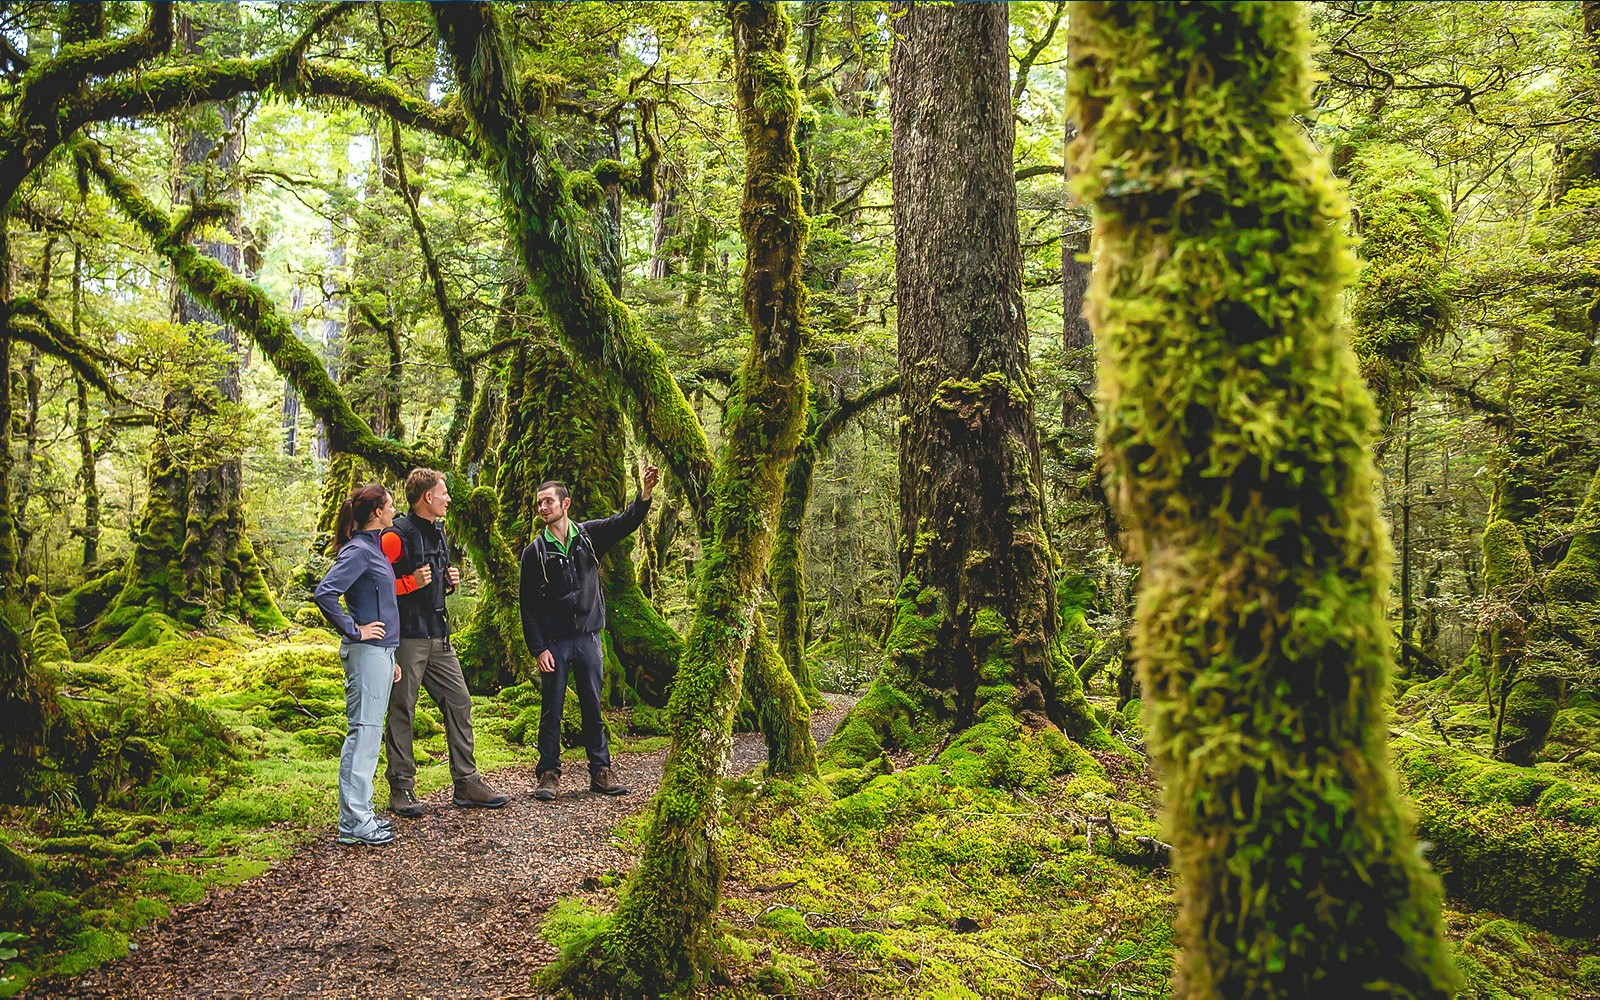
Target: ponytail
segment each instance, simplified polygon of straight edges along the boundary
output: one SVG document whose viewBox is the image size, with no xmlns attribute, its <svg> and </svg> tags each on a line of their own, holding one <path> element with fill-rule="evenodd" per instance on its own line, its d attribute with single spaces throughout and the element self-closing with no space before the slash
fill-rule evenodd
<svg viewBox="0 0 1600 1000">
<path fill-rule="evenodd" d="M 334 547 L 335 553 L 345 545 L 378 510 L 382 509 L 390 494 L 382 485 L 373 483 L 355 488 L 342 503 L 338 514 Z"/>
</svg>

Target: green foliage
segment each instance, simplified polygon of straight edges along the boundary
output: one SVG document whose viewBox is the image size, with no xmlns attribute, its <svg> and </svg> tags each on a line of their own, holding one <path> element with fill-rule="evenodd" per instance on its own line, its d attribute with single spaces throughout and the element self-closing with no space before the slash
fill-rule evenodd
<svg viewBox="0 0 1600 1000">
<path fill-rule="evenodd" d="M 1454 321 L 1454 281 L 1446 257 L 1452 221 L 1432 168 L 1420 155 L 1400 146 L 1375 143 L 1360 148 L 1350 166 L 1350 195 L 1356 210 L 1361 239 L 1357 251 L 1361 262 L 1352 303 L 1353 345 L 1363 376 L 1386 414 L 1394 414 L 1400 397 L 1417 384 L 1422 348 L 1437 345 Z"/>
</svg>

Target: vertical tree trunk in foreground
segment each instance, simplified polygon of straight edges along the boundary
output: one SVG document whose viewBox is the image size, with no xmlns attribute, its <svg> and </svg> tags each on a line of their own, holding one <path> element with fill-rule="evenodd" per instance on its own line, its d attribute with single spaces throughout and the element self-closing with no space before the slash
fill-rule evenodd
<svg viewBox="0 0 1600 1000">
<path fill-rule="evenodd" d="M 1298 5 L 1233 2 L 1126 4 L 1095 2 L 1073 8 L 1071 112 L 1084 131 L 1073 151 L 1079 190 L 1094 206 L 1098 250 L 1089 311 L 1101 363 L 1102 445 L 1110 463 L 1111 490 L 1143 568 L 1134 645 L 1152 726 L 1149 744 L 1165 774 L 1167 819 L 1179 869 L 1180 990 L 1193 998 L 1446 997 L 1456 980 L 1440 930 L 1438 883 L 1422 861 L 1386 758 L 1384 699 L 1393 663 L 1384 604 L 1391 569 L 1386 529 L 1378 516 L 1371 445 L 1376 414 L 1340 325 L 1338 307 L 1353 264 L 1341 233 L 1345 205 L 1294 117 L 1307 108 L 1309 39 Z"/>
<path fill-rule="evenodd" d="M 995 705 L 1033 728 L 1055 725 L 1077 740 L 1108 746 L 1059 647 L 1050 551 L 1044 520 L 1041 466 L 1021 283 L 1021 255 L 1017 225 L 1006 5 L 898 3 L 890 82 L 896 245 L 896 284 L 902 412 L 900 450 L 901 580 L 883 673 L 843 726 L 834 746 L 853 761 L 906 739 L 904 711 L 966 729 Z"/>
</svg>

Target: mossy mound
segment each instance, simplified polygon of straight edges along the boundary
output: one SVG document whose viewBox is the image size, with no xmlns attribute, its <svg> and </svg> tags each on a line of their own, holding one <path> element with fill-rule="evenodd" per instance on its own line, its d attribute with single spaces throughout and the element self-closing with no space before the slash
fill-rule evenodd
<svg viewBox="0 0 1600 1000">
<path fill-rule="evenodd" d="M 1594 834 L 1600 822 L 1600 786 L 1565 779 L 1552 771 L 1506 764 L 1447 747 L 1429 746 L 1402 740 L 1395 748 L 1395 766 L 1417 811 L 1419 836 L 1432 843 L 1430 858 L 1451 899 L 1463 905 L 1497 912 L 1559 934 L 1588 935 L 1600 934 L 1600 845 Z"/>
<path fill-rule="evenodd" d="M 729 864 L 713 985 L 736 995 L 819 994 L 865 996 L 1027 997 L 1056 982 L 1096 984 L 1114 976 L 1125 990 L 1165 996 L 1172 963 L 1170 877 L 1139 859 L 1135 833 L 1154 832 L 1152 786 L 1130 772 L 1114 774 L 1061 736 L 1028 731 L 1013 721 L 965 733 L 928 762 L 897 771 L 886 754 L 853 769 L 825 768 L 822 782 L 809 778 L 730 781 L 723 837 Z M 580 939 L 590 918 L 581 910 L 547 918 L 543 931 L 561 945 Z M 643 831 L 630 824 L 625 834 L 636 839 Z M 1109 811 L 1117 835 L 1101 822 Z"/>
</svg>

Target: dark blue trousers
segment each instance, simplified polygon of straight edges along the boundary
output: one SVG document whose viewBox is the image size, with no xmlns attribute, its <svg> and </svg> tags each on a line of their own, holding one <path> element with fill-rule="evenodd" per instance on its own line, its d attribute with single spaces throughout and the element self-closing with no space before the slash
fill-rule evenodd
<svg viewBox="0 0 1600 1000">
<path fill-rule="evenodd" d="M 541 775 L 549 771 L 560 772 L 562 713 L 569 674 L 574 685 L 582 716 L 582 735 L 591 771 L 611 765 L 607 735 L 601 712 L 603 665 L 602 639 L 599 633 L 588 633 L 574 638 L 551 641 L 549 648 L 555 661 L 555 671 L 541 674 L 541 707 L 538 740 L 539 759 L 536 772 Z"/>
</svg>

